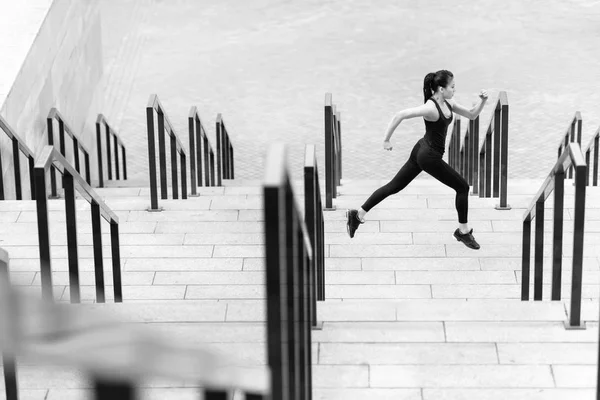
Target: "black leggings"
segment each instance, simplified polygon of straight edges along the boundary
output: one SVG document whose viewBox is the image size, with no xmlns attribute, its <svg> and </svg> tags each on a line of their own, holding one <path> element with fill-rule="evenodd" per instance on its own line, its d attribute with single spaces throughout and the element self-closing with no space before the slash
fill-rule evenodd
<svg viewBox="0 0 600 400">
<path fill-rule="evenodd" d="M 367 200 L 362 207 L 367 212 L 387 197 L 391 195 L 399 192 L 407 186 L 421 171 L 425 171 L 438 180 L 456 191 L 455 205 L 458 213 L 459 223 L 467 223 L 469 184 L 459 173 L 442 160 L 442 154 L 429 146 L 425 140 L 422 139 L 417 142 L 412 151 L 409 159 L 392 180 L 387 184 L 376 190 Z"/>
</svg>

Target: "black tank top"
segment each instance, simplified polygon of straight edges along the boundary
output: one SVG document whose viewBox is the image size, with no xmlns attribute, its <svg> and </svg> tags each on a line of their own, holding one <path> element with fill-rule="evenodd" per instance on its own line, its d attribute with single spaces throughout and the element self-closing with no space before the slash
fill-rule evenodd
<svg viewBox="0 0 600 400">
<path fill-rule="evenodd" d="M 424 120 L 426 129 L 426 132 L 424 138 L 427 143 L 433 148 L 443 154 L 444 153 L 447 130 L 453 119 L 452 108 L 450 104 L 446 101 L 445 102 L 451 112 L 451 116 L 447 118 L 442 111 L 437 101 L 431 98 L 430 100 L 436 105 L 439 113 L 439 118 L 435 121 L 430 121 Z"/>
</svg>

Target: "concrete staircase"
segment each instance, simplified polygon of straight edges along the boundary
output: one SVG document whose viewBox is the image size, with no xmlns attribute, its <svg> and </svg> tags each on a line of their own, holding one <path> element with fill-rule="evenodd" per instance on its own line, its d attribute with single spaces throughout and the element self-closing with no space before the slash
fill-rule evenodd
<svg viewBox="0 0 600 400">
<path fill-rule="evenodd" d="M 509 185 L 509 211 L 495 211 L 496 200 L 470 196 L 469 221 L 482 248 L 478 252 L 468 249 L 451 237 L 456 225 L 453 191 L 431 179 L 421 176 L 401 193 L 384 201 L 370 213 L 353 240 L 345 232 L 345 208 L 359 206 L 381 181 L 344 181 L 334 211 L 325 211 L 327 301 L 318 304 L 319 320 L 324 322 L 323 331 L 313 331 L 313 348 L 315 399 L 324 400 L 464 400 L 477 399 L 546 400 L 595 399 L 598 350 L 600 247 L 600 189 L 588 187 L 587 199 L 582 319 L 587 322 L 587 330 L 566 331 L 562 323 L 567 319 L 568 301 L 520 302 L 520 270 L 522 215 L 542 181 L 512 181 Z M 137 323 L 145 323 L 169 333 L 176 340 L 211 344 L 225 354 L 235 355 L 249 365 L 266 364 L 263 213 L 260 181 L 244 181 L 217 188 L 199 188 L 200 196 L 183 201 L 159 201 L 166 211 L 150 214 L 148 188 L 140 187 L 97 189 L 120 218 L 124 304 L 94 304 L 93 259 L 88 204 L 78 203 L 79 254 L 82 273 L 82 297 L 89 307 L 104 309 Z M 40 295 L 35 204 L 30 201 L 0 202 L 0 245 L 11 254 L 11 279 L 23 290 Z M 85 399 L 90 385 L 77 371 L 22 365 L 19 370 L 24 399 Z M 56 300 L 69 301 L 63 201 L 50 201 Z M 143 399 L 197 399 L 194 382 L 151 382 L 144 383 Z M 572 221 L 573 187 L 566 183 L 564 254 L 572 252 Z M 551 212 L 547 212 L 545 282 L 551 283 Z M 569 299 L 570 257 L 564 259 L 563 296 Z M 105 251 L 106 282 L 111 282 L 109 247 Z M 295 182 L 298 204 L 302 205 L 302 182 Z M 550 298 L 547 284 L 544 298 Z"/>
</svg>

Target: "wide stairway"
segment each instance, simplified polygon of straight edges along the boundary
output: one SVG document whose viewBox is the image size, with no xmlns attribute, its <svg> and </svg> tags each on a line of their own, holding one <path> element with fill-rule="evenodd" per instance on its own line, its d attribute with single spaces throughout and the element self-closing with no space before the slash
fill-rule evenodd
<svg viewBox="0 0 600 400">
<path fill-rule="evenodd" d="M 343 180 L 335 203 L 336 211 L 325 211 L 326 301 L 318 303 L 318 320 L 324 324 L 322 330 L 312 330 L 314 398 L 320 400 L 507 400 L 590 400 L 595 397 L 598 351 L 600 248 L 600 189 L 587 187 L 582 313 L 586 330 L 565 330 L 564 323 L 568 318 L 571 276 L 573 189 L 570 180 L 565 183 L 565 224 L 563 301 L 550 301 L 552 231 L 550 211 L 546 213 L 544 301 L 521 302 L 522 216 L 542 182 L 511 179 L 508 192 L 511 210 L 494 210 L 497 200 L 470 196 L 469 220 L 482 249 L 471 251 L 452 237 L 457 221 L 452 190 L 429 178 L 419 177 L 406 190 L 384 201 L 371 212 L 352 240 L 346 233 L 345 208 L 360 206 L 369 194 L 383 182 Z M 199 196 L 183 200 L 161 200 L 162 212 L 148 212 L 149 192 L 147 186 L 95 189 L 120 218 L 124 303 L 93 304 L 95 296 L 89 203 L 78 202 L 78 236 L 83 300 L 86 306 L 108 310 L 129 320 L 150 325 L 188 343 L 206 343 L 251 365 L 266 364 L 264 233 L 262 185 L 260 181 L 226 181 L 223 187 L 198 188 Z M 35 201 L 4 201 L 0 203 L 0 246 L 11 254 L 11 281 L 22 290 L 40 295 L 40 280 Z M 22 400 L 70 400 L 91 398 L 90 385 L 80 373 L 67 369 L 18 365 Z M 64 200 L 49 200 L 55 299 L 69 301 Z M 198 399 L 193 382 L 143 382 L 142 399 Z M 302 182 L 293 182 L 298 205 L 303 205 Z M 106 282 L 112 282 L 109 259 L 105 260 Z M 107 234 L 102 243 L 111 243 Z"/>
</svg>

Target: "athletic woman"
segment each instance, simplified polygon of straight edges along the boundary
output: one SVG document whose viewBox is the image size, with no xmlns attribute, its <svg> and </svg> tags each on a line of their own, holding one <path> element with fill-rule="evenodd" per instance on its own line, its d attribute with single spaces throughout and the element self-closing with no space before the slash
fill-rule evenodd
<svg viewBox="0 0 600 400">
<path fill-rule="evenodd" d="M 470 110 L 460 105 L 453 100 L 455 86 L 453 74 L 446 70 L 441 70 L 434 73 L 428 73 L 424 80 L 424 105 L 403 110 L 396 114 L 387 128 L 383 144 L 385 150 L 391 151 L 393 147 L 390 140 L 395 130 L 403 120 L 418 117 L 424 117 L 426 131 L 424 136 L 415 145 L 408 160 L 392 180 L 382 187 L 376 190 L 358 210 L 352 208 L 346 212 L 348 234 L 352 238 L 360 224 L 364 223 L 366 214 L 375 206 L 389 196 L 398 193 L 408 185 L 423 170 L 438 180 L 456 191 L 455 205 L 458 215 L 458 227 L 454 233 L 454 237 L 473 250 L 481 248 L 472 235 L 473 231 L 468 225 L 468 203 L 469 185 L 465 179 L 442 159 L 445 149 L 445 143 L 448 127 L 453 119 L 453 112 L 470 119 L 476 118 L 482 110 L 487 100 L 488 95 L 486 90 L 481 90 L 479 103 Z"/>
</svg>

